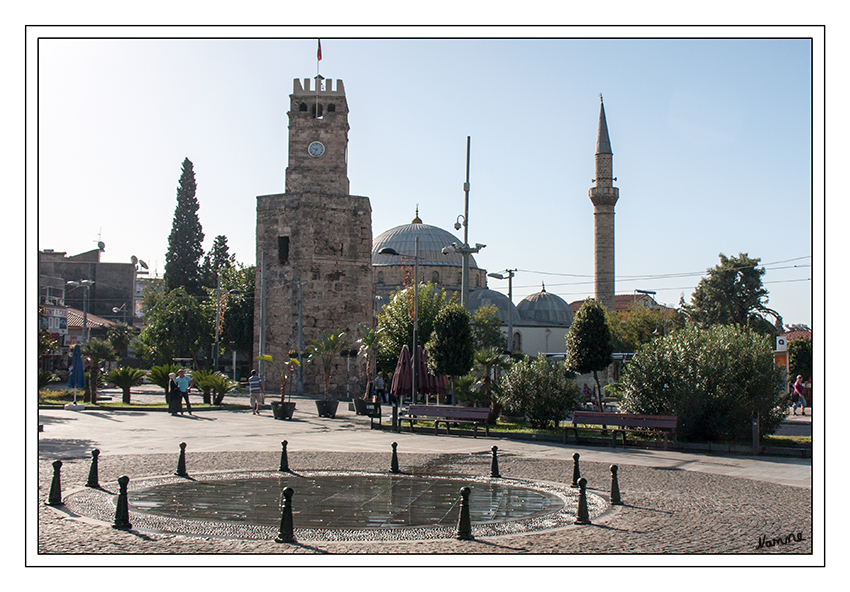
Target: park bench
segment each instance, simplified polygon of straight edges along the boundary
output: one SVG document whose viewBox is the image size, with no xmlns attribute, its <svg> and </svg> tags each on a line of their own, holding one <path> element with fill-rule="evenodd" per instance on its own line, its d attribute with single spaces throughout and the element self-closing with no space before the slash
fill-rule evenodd
<svg viewBox="0 0 850 592">
<path fill-rule="evenodd" d="M 663 435 L 664 441 L 664 449 L 667 449 L 668 433 L 671 433 L 675 443 L 675 432 L 677 424 L 677 416 L 661 416 L 637 414 L 575 411 L 572 420 L 572 424 L 565 425 L 564 430 L 563 442 L 566 444 L 568 440 L 568 431 L 573 430 L 577 444 L 578 442 L 578 426 L 602 425 L 604 430 L 614 425 L 612 432 L 612 445 L 617 446 L 617 433 L 622 434 L 623 447 L 626 447 L 626 433 L 659 433 Z"/>
<path fill-rule="evenodd" d="M 413 422 L 417 420 L 434 420 L 434 434 L 438 434 L 439 423 L 445 423 L 447 434 L 450 434 L 449 424 L 468 423 L 473 423 L 473 435 L 477 438 L 477 430 L 479 425 L 483 425 L 487 436 L 489 436 L 489 427 L 487 422 L 491 411 L 489 407 L 473 407 L 446 405 L 431 405 L 411 404 L 408 409 L 406 415 L 399 416 L 399 421 L 408 421 L 412 432 L 414 432 Z"/>
</svg>

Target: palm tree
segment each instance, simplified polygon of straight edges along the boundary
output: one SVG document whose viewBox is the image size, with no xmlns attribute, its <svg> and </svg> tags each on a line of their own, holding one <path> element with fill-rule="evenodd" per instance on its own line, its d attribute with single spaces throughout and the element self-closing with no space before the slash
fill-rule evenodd
<svg viewBox="0 0 850 592">
<path fill-rule="evenodd" d="M 499 393 L 500 389 L 498 382 L 494 381 L 493 373 L 495 369 L 505 369 L 509 367 L 509 363 L 506 357 L 502 352 L 501 348 L 491 347 L 486 347 L 476 351 L 473 357 L 476 369 L 474 375 L 480 379 L 473 385 L 472 389 L 480 395 L 481 401 L 484 406 L 494 406 L 494 417 L 498 416 L 499 409 L 495 409 L 497 405 L 494 401 L 493 395 Z"/>
<path fill-rule="evenodd" d="M 100 374 L 100 365 L 105 362 L 117 360 L 117 355 L 113 347 L 109 342 L 99 339 L 94 338 L 89 340 L 83 347 L 81 351 L 82 355 L 87 358 L 90 364 L 89 394 L 84 396 L 84 401 L 95 404 L 97 399 L 97 381 Z"/>
<path fill-rule="evenodd" d="M 214 401 L 214 405 L 221 405 L 225 394 L 229 392 L 240 392 L 240 386 L 238 382 L 234 381 L 220 372 L 218 372 L 211 375 L 208 379 L 209 384 L 216 394 Z"/>
<path fill-rule="evenodd" d="M 142 379 L 146 376 L 146 372 L 137 368 L 127 367 L 121 367 L 110 371 L 107 375 L 107 380 L 113 383 L 118 387 L 122 389 L 122 402 L 129 405 L 131 401 L 130 388 L 136 386 L 141 383 Z"/>
<path fill-rule="evenodd" d="M 201 389 L 203 393 L 203 401 L 206 405 L 211 403 L 211 396 L 212 386 L 210 383 L 210 378 L 217 373 L 212 370 L 197 370 L 192 373 L 191 377 L 197 387 Z"/>
<path fill-rule="evenodd" d="M 371 393 L 372 377 L 372 363 L 377 353 L 378 345 L 383 328 L 372 329 L 362 324 L 360 325 L 363 337 L 356 342 L 360 345 L 358 353 L 364 357 L 366 364 L 366 374 L 367 378 L 366 397 Z"/>
<path fill-rule="evenodd" d="M 324 399 L 328 401 L 328 391 L 330 383 L 334 359 L 342 349 L 349 347 L 349 343 L 344 340 L 346 333 L 341 331 L 328 333 L 320 330 L 319 339 L 311 341 L 305 352 L 308 354 L 308 361 L 312 362 L 317 358 L 321 359 L 324 375 Z"/>
</svg>

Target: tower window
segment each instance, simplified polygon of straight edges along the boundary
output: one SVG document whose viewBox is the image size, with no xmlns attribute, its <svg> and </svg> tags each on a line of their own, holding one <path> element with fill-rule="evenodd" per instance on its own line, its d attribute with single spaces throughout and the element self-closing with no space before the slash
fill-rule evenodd
<svg viewBox="0 0 850 592">
<path fill-rule="evenodd" d="M 379 284 L 383 284 L 384 282 L 384 274 L 381 270 L 381 272 L 378 272 L 378 279 L 377 283 Z"/>
<path fill-rule="evenodd" d="M 288 263 L 289 253 L 289 236 L 278 236 L 278 246 L 279 262 L 281 265 L 285 265 Z"/>
<path fill-rule="evenodd" d="M 432 283 L 436 284 L 440 284 L 440 279 L 439 272 L 435 270 L 432 274 Z"/>
<path fill-rule="evenodd" d="M 322 117 L 323 111 L 323 107 L 321 104 L 317 104 L 319 105 L 314 104 L 311 110 L 312 113 L 314 117 Z M 317 111 L 318 108 L 318 113 Z"/>
<path fill-rule="evenodd" d="M 299 111 L 304 112 L 306 112 L 308 109 L 307 104 L 303 102 L 299 104 Z"/>
<path fill-rule="evenodd" d="M 335 112 L 335 104 L 332 103 L 327 106 L 327 111 L 330 112 Z"/>
</svg>

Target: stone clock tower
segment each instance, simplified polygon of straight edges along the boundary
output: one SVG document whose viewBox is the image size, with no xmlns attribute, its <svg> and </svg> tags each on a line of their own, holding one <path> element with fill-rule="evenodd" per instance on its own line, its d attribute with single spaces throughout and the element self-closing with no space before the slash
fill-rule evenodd
<svg viewBox="0 0 850 592">
<path fill-rule="evenodd" d="M 349 181 L 347 175 L 348 109 L 343 82 L 315 78 L 311 89 L 311 79 L 295 80 L 289 107 L 289 143 L 284 194 L 257 196 L 255 342 L 254 355 L 269 354 L 279 366 L 285 361 L 290 350 L 302 352 L 321 332 L 344 331 L 351 350 L 360 336 L 360 325 L 373 326 L 375 304 L 371 260 L 372 237 L 370 201 L 367 197 L 349 195 Z M 308 364 L 302 360 L 302 375 L 287 387 L 289 391 L 318 395 L 323 392 L 323 373 L 320 361 Z M 344 396 L 346 392 L 346 359 L 337 355 L 329 393 Z M 363 394 L 358 364 L 351 364 L 350 394 Z M 268 391 L 279 385 L 276 371 L 266 365 L 264 382 Z"/>
<path fill-rule="evenodd" d="M 612 313 L 615 309 L 615 248 L 614 223 L 615 205 L 619 196 L 619 189 L 613 186 L 613 156 L 608 131 L 604 105 L 600 95 L 600 109 L 595 160 L 595 186 L 589 190 L 589 196 L 594 207 L 594 244 L 595 298 L 599 301 Z"/>
</svg>

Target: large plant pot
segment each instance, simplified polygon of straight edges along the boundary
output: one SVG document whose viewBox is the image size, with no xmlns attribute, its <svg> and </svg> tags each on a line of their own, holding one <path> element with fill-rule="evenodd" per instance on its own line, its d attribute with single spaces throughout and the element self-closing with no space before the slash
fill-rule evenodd
<svg viewBox="0 0 850 592">
<path fill-rule="evenodd" d="M 276 401 L 271 403 L 274 419 L 285 420 L 291 420 L 293 416 L 296 405 L 296 403 L 288 402 L 283 403 Z"/>
<path fill-rule="evenodd" d="M 365 399 L 355 398 L 354 403 L 355 411 L 356 415 L 366 415 L 367 413 L 366 407 L 368 403 Z"/>
<path fill-rule="evenodd" d="M 315 401 L 317 408 L 319 418 L 320 417 L 334 418 L 336 413 L 339 401 L 334 400 L 319 400 Z"/>
</svg>

